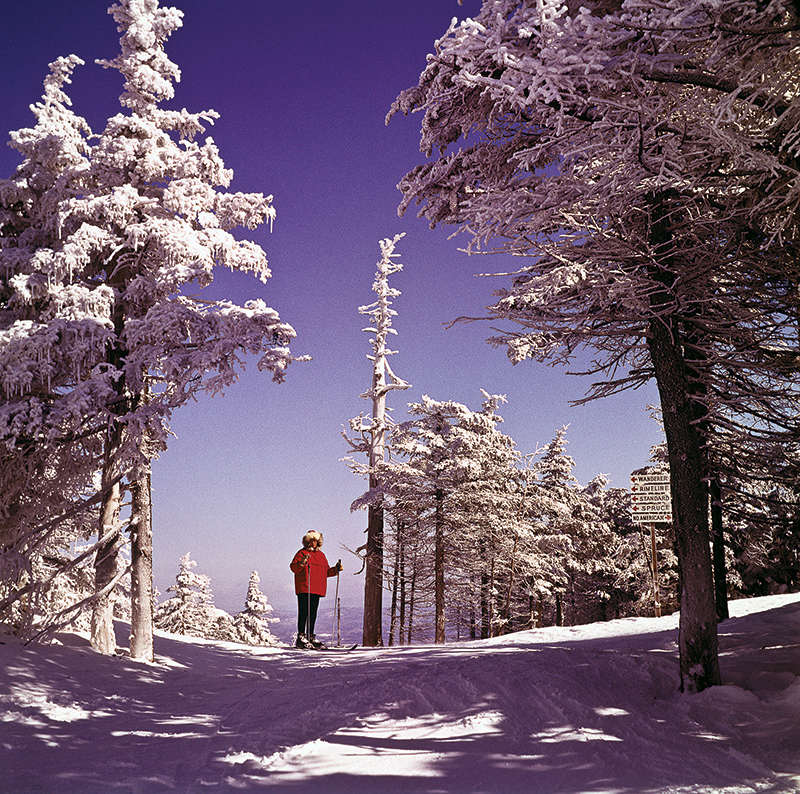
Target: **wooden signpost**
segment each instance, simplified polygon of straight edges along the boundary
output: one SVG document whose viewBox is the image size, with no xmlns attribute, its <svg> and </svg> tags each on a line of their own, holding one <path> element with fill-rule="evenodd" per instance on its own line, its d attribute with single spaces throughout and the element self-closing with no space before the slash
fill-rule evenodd
<svg viewBox="0 0 800 794">
<path fill-rule="evenodd" d="M 655 529 L 655 523 L 668 523 L 672 521 L 672 517 L 669 473 L 631 474 L 631 513 L 633 522 L 639 524 L 649 524 L 651 540 L 651 566 L 654 594 L 654 613 L 656 617 L 661 617 L 660 590 L 659 586 Z"/>
</svg>

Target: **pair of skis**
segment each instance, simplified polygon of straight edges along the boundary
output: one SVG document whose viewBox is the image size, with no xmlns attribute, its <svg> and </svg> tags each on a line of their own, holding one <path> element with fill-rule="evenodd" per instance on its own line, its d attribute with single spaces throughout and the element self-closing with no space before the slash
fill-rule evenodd
<svg viewBox="0 0 800 794">
<path fill-rule="evenodd" d="M 354 650 L 358 647 L 357 643 L 350 646 L 338 647 L 330 647 L 326 646 L 317 648 L 299 648 L 295 646 L 295 649 L 305 651 L 312 653 L 317 652 L 348 652 Z"/>
</svg>

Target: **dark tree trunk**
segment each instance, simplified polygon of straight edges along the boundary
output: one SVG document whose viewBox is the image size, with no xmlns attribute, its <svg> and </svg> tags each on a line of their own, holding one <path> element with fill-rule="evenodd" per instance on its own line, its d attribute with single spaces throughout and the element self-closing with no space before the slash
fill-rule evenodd
<svg viewBox="0 0 800 794">
<path fill-rule="evenodd" d="M 680 575 L 679 593 L 680 609 L 679 639 L 681 691 L 696 692 L 720 683 L 718 655 L 717 620 L 711 562 L 707 494 L 704 479 L 706 474 L 701 440 L 694 421 L 695 411 L 689 397 L 690 391 L 685 372 L 679 336 L 674 323 L 664 316 L 650 321 L 648 342 L 660 397 L 669 459 L 674 532 Z"/>
<path fill-rule="evenodd" d="M 727 594 L 726 567 L 723 522 L 720 485 L 718 479 L 712 479 L 709 490 L 711 500 L 712 544 L 712 549 L 715 589 L 715 598 L 718 621 L 722 621 L 729 618 L 728 599 Z"/>
<path fill-rule="evenodd" d="M 648 346 L 658 389 L 667 444 L 675 543 L 679 567 L 679 601 L 680 607 L 679 642 L 681 691 L 696 692 L 720 683 L 716 607 L 711 559 L 707 485 L 708 470 L 700 428 L 706 414 L 702 398 L 703 385 L 696 369 L 698 351 L 692 346 L 692 361 L 686 361 L 686 346 L 678 311 L 688 315 L 693 311 L 686 295 L 678 297 L 679 276 L 686 264 L 682 252 L 675 247 L 672 225 L 675 221 L 674 210 L 670 203 L 674 196 L 669 190 L 652 196 L 650 233 L 654 263 L 650 265 L 650 274 L 655 288 L 650 296 L 651 318 L 648 323 Z"/>
<path fill-rule="evenodd" d="M 404 539 L 402 535 L 398 540 L 401 545 L 401 550 L 399 563 L 400 565 L 400 592 L 399 596 L 400 600 L 399 609 L 399 644 L 404 646 L 404 638 L 406 623 L 407 592 L 406 583 L 406 565 L 405 561 L 406 551 Z"/>
<path fill-rule="evenodd" d="M 490 635 L 490 621 L 489 590 L 489 576 L 485 569 L 481 571 L 481 585 L 480 608 L 481 613 L 480 632 L 480 639 L 487 639 Z"/>
<path fill-rule="evenodd" d="M 398 626 L 398 607 L 399 589 L 400 567 L 401 552 L 400 535 L 400 526 L 398 523 L 398 528 L 396 542 L 392 577 L 390 619 L 390 631 L 388 639 L 388 646 L 393 647 Z"/>
<path fill-rule="evenodd" d="M 364 606 L 362 642 L 365 648 L 383 646 L 382 631 L 383 560 L 384 528 L 383 508 L 371 505 L 368 509 L 368 523 L 366 553 L 366 574 L 364 596 Z M 375 487 L 376 483 L 370 477 L 370 488 Z"/>
<path fill-rule="evenodd" d="M 436 504 L 435 513 L 435 538 L 434 581 L 435 603 L 435 643 L 441 644 L 445 642 L 445 613 L 444 572 L 444 527 L 443 504 L 444 495 L 442 489 L 437 489 L 435 495 Z"/>
<path fill-rule="evenodd" d="M 414 611 L 416 600 L 417 572 L 417 552 L 415 547 L 412 563 L 412 570 L 409 585 L 408 623 L 407 628 L 407 643 L 409 646 L 412 642 L 413 631 Z"/>
</svg>

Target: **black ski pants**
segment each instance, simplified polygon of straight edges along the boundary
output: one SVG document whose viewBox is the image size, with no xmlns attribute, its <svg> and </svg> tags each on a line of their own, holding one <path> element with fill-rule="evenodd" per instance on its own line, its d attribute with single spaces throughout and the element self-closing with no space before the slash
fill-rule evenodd
<svg viewBox="0 0 800 794">
<path fill-rule="evenodd" d="M 320 595 L 304 593 L 297 595 L 298 601 L 298 634 L 302 634 L 307 633 L 309 638 L 315 633 L 314 629 L 319 605 Z M 306 626 L 308 626 L 308 630 L 306 631 Z"/>
</svg>

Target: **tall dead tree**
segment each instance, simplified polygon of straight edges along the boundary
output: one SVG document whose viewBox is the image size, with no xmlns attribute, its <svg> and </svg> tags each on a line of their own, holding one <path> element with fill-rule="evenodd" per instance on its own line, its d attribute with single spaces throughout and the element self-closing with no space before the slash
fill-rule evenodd
<svg viewBox="0 0 800 794">
<path fill-rule="evenodd" d="M 373 352 L 366 357 L 372 362 L 372 384 L 370 390 L 359 396 L 372 401 L 372 419 L 361 416 L 351 421 L 351 429 L 360 433 L 363 442 L 357 443 L 348 440 L 354 450 L 367 452 L 369 487 L 371 491 L 379 487 L 377 468 L 385 459 L 386 432 L 386 395 L 390 390 L 410 388 L 410 384 L 395 375 L 386 358 L 395 353 L 386 344 L 389 334 L 397 334 L 391 326 L 391 318 L 397 314 L 391 307 L 392 299 L 401 293 L 388 285 L 388 277 L 402 269 L 402 264 L 393 260 L 399 255 L 394 252 L 395 245 L 405 235 L 399 234 L 392 239 L 386 238 L 380 241 L 381 255 L 372 289 L 377 295 L 377 300 L 370 305 L 359 307 L 359 312 L 372 318 L 372 324 L 363 330 L 374 335 L 371 341 Z M 366 647 L 382 646 L 384 516 L 382 504 L 368 504 L 367 542 L 358 550 L 364 553 L 366 577 L 365 582 L 362 644 Z"/>
</svg>

